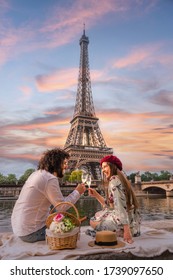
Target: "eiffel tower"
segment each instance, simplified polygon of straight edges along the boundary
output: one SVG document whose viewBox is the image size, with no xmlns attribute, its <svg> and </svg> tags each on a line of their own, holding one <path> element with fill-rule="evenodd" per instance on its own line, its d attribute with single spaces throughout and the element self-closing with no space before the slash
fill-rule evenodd
<svg viewBox="0 0 173 280">
<path fill-rule="evenodd" d="M 89 65 L 88 48 L 89 40 L 85 33 L 85 27 L 82 36 L 79 42 L 80 44 L 80 64 L 79 69 L 78 84 L 75 107 L 73 117 L 71 121 L 71 128 L 68 135 L 64 148 L 70 155 L 69 166 L 70 170 L 74 170 L 75 168 L 84 169 L 91 173 L 93 180 L 97 181 L 101 181 L 101 171 L 99 162 L 101 158 L 109 154 L 113 154 L 113 149 L 107 147 L 98 124 L 98 120 L 99 120 L 96 116 L 93 102 L 91 86 L 90 74 Z"/>
</svg>

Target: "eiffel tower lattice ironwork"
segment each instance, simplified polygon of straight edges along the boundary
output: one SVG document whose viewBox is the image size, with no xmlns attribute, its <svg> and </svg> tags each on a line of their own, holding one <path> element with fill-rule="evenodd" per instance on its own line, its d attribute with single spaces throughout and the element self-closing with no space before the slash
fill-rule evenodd
<svg viewBox="0 0 173 280">
<path fill-rule="evenodd" d="M 90 74 L 89 65 L 88 48 L 89 40 L 85 33 L 85 28 L 83 34 L 79 42 L 80 44 L 80 64 L 79 69 L 78 84 L 75 107 L 73 117 L 71 121 L 71 128 L 68 135 L 64 148 L 70 155 L 69 168 L 72 170 L 76 168 L 84 168 L 92 174 L 92 179 L 100 181 L 101 179 L 101 172 L 99 162 L 101 158 L 109 154 L 113 154 L 113 149 L 107 147 L 98 124 L 98 120 L 99 120 L 96 116 L 93 102 L 91 86 Z"/>
</svg>

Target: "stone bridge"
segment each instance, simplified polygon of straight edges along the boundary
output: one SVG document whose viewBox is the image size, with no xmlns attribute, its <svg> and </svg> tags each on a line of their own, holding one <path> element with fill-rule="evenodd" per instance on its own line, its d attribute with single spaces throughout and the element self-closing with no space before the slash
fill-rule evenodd
<svg viewBox="0 0 173 280">
<path fill-rule="evenodd" d="M 173 196 L 173 181 L 172 179 L 170 180 L 161 181 L 157 181 L 143 182 L 143 181 L 135 183 L 138 185 L 138 190 L 139 188 L 143 191 L 149 191 L 154 188 L 157 189 L 161 189 L 165 191 L 166 192 L 166 196 L 169 197 L 169 196 Z"/>
</svg>

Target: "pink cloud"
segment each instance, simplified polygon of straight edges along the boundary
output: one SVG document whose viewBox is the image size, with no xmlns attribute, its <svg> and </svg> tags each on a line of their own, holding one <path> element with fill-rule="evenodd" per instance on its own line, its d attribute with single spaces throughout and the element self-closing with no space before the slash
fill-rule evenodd
<svg viewBox="0 0 173 280">
<path fill-rule="evenodd" d="M 15 28 L 9 20 L 8 25 L 6 20 L 0 18 L 0 35 L 1 39 L 0 52 L 0 64 L 2 64 L 23 52 L 27 52 L 43 48 L 54 48 L 66 44 L 72 40 L 77 36 L 75 35 L 81 34 L 81 30 L 83 22 L 87 21 L 86 23 L 88 28 L 94 24 L 103 16 L 108 13 L 112 11 L 118 11 L 122 10 L 122 8 L 118 1 L 113 1 L 111 0 L 98 2 L 94 0 L 90 0 L 85 3 L 77 0 L 67 9 L 66 7 L 55 6 L 49 11 L 49 15 L 47 20 L 40 22 L 35 21 L 31 23 L 30 22 L 22 26 Z M 5 7 L 6 2 L 1 0 L 0 7 Z M 81 24 L 81 18 L 83 19 Z"/>
<path fill-rule="evenodd" d="M 36 77 L 36 83 L 37 89 L 41 92 L 47 92 L 59 90 L 66 89 L 75 85 L 76 85 L 77 81 L 77 75 L 78 69 L 72 68 L 70 69 L 65 69 L 57 71 L 51 74 L 45 75 L 41 75 Z"/>
<path fill-rule="evenodd" d="M 135 6 L 140 7 L 141 3 L 136 0 L 129 1 L 111 0 L 102 0 L 98 1 L 92 0 L 85 1 L 75 0 L 68 8 L 55 5 L 49 10 L 47 18 L 45 21 L 40 22 L 36 20 L 34 22 L 24 23 L 16 29 L 9 20 L 8 24 L 2 17 L 0 20 L 0 37 L 4 38 L 0 46 L 0 64 L 2 64 L 16 56 L 24 52 L 29 52 L 37 49 L 46 48 L 54 48 L 68 43 L 81 33 L 82 25 L 85 21 L 87 29 L 96 24 L 102 18 L 110 13 L 124 13 Z M 9 8 L 8 2 L 1 0 L 0 5 L 3 7 Z M 150 6 L 150 1 L 144 6 Z"/>
<path fill-rule="evenodd" d="M 51 18 L 49 18 L 45 24 L 44 28 L 41 29 L 42 32 L 46 32 L 48 31 L 50 32 L 65 29 L 70 31 L 74 30 L 74 34 L 76 32 L 81 32 L 81 24 L 86 23 L 88 27 L 92 25 L 98 21 L 101 17 L 111 12 L 122 12 L 127 11 L 130 5 L 129 2 L 125 1 L 113 0 L 100 0 L 99 2 L 94 0 L 89 0 L 85 2 L 80 0 L 75 0 L 77 1 L 73 1 L 73 4 L 67 8 L 61 7 L 54 7 L 54 11 Z M 82 23 L 81 23 L 81 19 L 82 19 Z"/>
<path fill-rule="evenodd" d="M 127 169 L 137 168 L 137 163 L 134 162 L 135 158 L 140 164 L 140 170 L 146 170 L 149 168 L 150 164 L 146 163 L 147 159 L 151 159 L 153 154 L 153 161 L 162 157 L 166 160 L 166 158 L 173 156 L 172 143 L 173 126 L 165 126 L 165 122 L 169 119 L 171 120 L 172 118 L 171 114 L 166 113 L 162 114 L 149 112 L 150 113 L 139 113 L 133 114 L 123 111 L 111 111 L 105 112 L 99 115 L 100 123 L 100 127 L 104 138 L 108 146 L 113 148 L 116 153 L 122 154 L 122 159 L 125 158 Z M 37 159 L 38 152 L 43 149 L 59 146 L 63 147 L 65 143 L 70 127 L 69 119 L 65 119 L 61 120 L 44 122 L 44 119 L 38 122 L 18 125 L 9 125 L 1 129 L 1 147 L 4 147 L 2 156 L 9 158 L 29 160 L 28 161 Z M 169 163 L 165 164 L 165 168 L 169 169 Z M 130 161 L 133 155 L 133 162 Z M 158 162 L 157 167 L 161 166 Z M 60 110 L 58 114 L 62 114 Z M 151 162 L 151 169 L 152 171 L 152 164 Z M 25 151 L 27 148 L 27 154 Z M 157 157 L 158 153 L 160 156 Z"/>
<path fill-rule="evenodd" d="M 159 153 L 165 156 L 166 150 L 170 150 L 169 155 L 173 154 L 172 144 L 172 140 L 173 126 L 169 126 L 169 119 L 172 120 L 172 114 L 166 113 L 167 112 L 160 114 L 159 112 L 155 113 L 150 112 L 148 113 L 141 113 L 131 114 L 127 112 L 115 112 L 105 112 L 99 115 L 101 128 L 106 142 L 108 146 L 113 148 L 121 152 L 140 153 L 145 153 L 150 155 Z M 116 129 L 112 129 L 113 126 Z"/>
<path fill-rule="evenodd" d="M 142 63 L 146 64 L 150 59 L 150 61 L 153 60 L 153 56 L 155 56 L 155 52 L 159 49 L 160 46 L 158 45 L 153 45 L 149 46 L 145 46 L 137 48 L 131 51 L 132 52 L 123 58 L 117 60 L 113 63 L 113 67 L 118 68 L 123 68 L 136 65 L 137 64 Z"/>
<path fill-rule="evenodd" d="M 70 68 L 68 69 L 64 69 L 58 70 L 52 73 L 45 75 L 40 75 L 36 77 L 36 83 L 37 89 L 41 92 L 50 92 L 60 90 L 71 88 L 75 86 L 75 89 L 77 89 L 78 73 L 79 69 L 77 68 Z M 93 70 L 95 71 L 90 71 L 91 73 L 92 79 L 93 81 L 99 79 L 103 76 L 103 72 L 101 71 Z"/>
<path fill-rule="evenodd" d="M 11 129 L 15 131 L 16 134 L 17 132 L 17 130 L 24 130 L 29 131 L 35 129 L 40 129 L 45 127 L 56 126 L 61 125 L 66 123 L 66 121 L 62 120 L 56 120 L 58 121 L 47 122 L 47 123 L 43 121 L 43 122 L 29 124 L 25 124 L 10 126 L 8 126 L 8 129 Z"/>
<path fill-rule="evenodd" d="M 166 44 L 166 41 L 165 43 L 161 42 L 163 43 L 159 43 L 152 45 L 146 45 L 139 47 L 134 48 L 128 55 L 122 58 L 118 59 L 114 62 L 113 61 L 112 66 L 115 68 L 121 68 L 132 67 L 138 64 L 142 64 L 144 66 L 150 66 L 155 64 L 157 65 L 158 63 L 163 66 L 172 66 L 173 60 L 173 55 L 165 53 L 164 49 L 163 49 Z"/>
<path fill-rule="evenodd" d="M 8 59 L 13 57 L 14 53 L 12 52 L 11 51 L 13 47 L 17 45 L 17 44 L 20 40 L 17 34 L 14 34 L 12 30 L 9 30 L 9 33 L 4 34 L 3 33 L 1 37 L 2 37 L 0 45 L 0 64 L 4 64 Z"/>
<path fill-rule="evenodd" d="M 30 87 L 26 86 L 21 86 L 20 89 L 23 94 L 22 98 L 20 99 L 23 100 L 24 99 L 28 99 L 32 94 L 32 89 Z"/>
</svg>

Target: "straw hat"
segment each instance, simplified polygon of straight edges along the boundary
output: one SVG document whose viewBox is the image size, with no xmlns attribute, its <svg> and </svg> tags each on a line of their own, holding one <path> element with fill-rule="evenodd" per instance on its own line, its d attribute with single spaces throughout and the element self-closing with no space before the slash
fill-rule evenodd
<svg viewBox="0 0 173 280">
<path fill-rule="evenodd" d="M 109 248 L 120 248 L 125 246 L 125 243 L 121 241 L 117 240 L 117 237 L 116 232 L 108 231 L 98 231 L 97 233 L 96 231 L 95 241 L 91 241 L 87 244 L 91 247 Z"/>
</svg>

